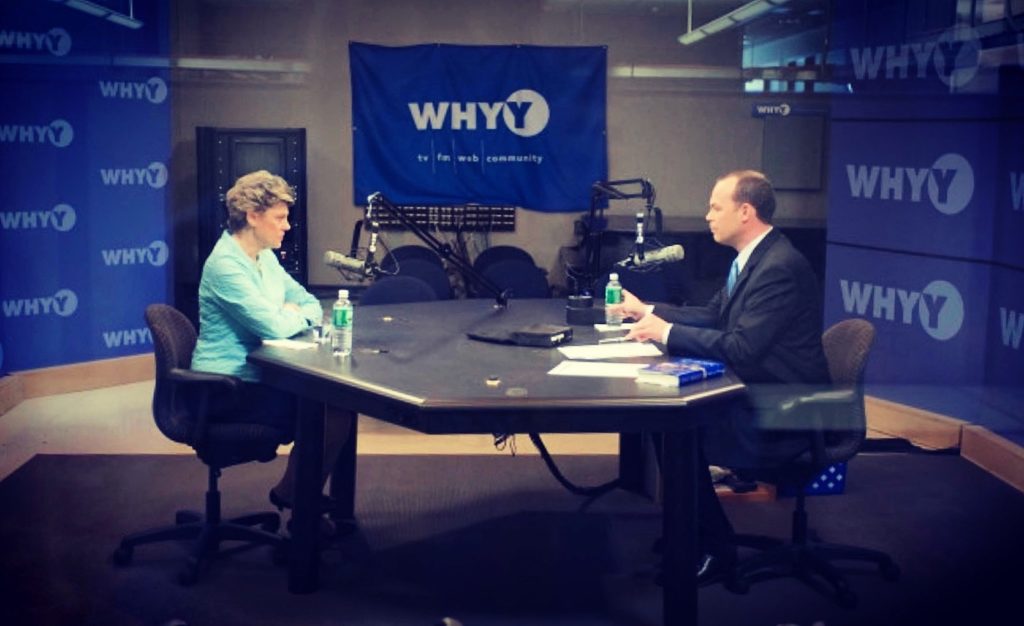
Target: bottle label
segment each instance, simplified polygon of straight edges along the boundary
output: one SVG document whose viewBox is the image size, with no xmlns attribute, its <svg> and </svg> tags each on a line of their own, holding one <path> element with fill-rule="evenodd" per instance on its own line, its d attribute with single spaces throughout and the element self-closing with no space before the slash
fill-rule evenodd
<svg viewBox="0 0 1024 626">
<path fill-rule="evenodd" d="M 333 325 L 336 327 L 348 327 L 352 325 L 352 315 L 353 309 L 350 307 L 339 307 L 334 309 L 333 310 Z"/>
<path fill-rule="evenodd" d="M 621 303 L 622 299 L 622 292 L 621 287 L 610 286 L 606 288 L 606 292 L 605 294 L 606 298 L 605 303 L 608 304 L 617 304 Z"/>
</svg>

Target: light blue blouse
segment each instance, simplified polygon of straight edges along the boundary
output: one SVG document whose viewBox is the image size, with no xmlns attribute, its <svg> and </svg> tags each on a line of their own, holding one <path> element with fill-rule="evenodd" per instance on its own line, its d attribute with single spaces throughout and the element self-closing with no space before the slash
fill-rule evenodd
<svg viewBox="0 0 1024 626">
<path fill-rule="evenodd" d="M 319 301 L 287 273 L 271 250 L 261 250 L 255 262 L 248 256 L 237 241 L 224 231 L 204 265 L 199 290 L 200 331 L 191 366 L 193 370 L 230 374 L 252 382 L 259 382 L 259 370 L 246 361 L 247 354 L 259 345 L 262 339 L 290 337 L 321 321 L 323 313 Z M 284 308 L 284 303 L 294 303 L 300 307 L 300 312 Z"/>
</svg>

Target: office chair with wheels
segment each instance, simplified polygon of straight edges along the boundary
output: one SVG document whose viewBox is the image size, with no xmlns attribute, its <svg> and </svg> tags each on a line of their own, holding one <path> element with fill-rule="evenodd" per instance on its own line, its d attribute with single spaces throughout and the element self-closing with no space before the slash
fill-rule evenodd
<svg viewBox="0 0 1024 626">
<path fill-rule="evenodd" d="M 413 258 L 400 261 L 396 276 L 411 276 L 419 279 L 428 284 L 434 292 L 438 300 L 445 300 L 453 298 L 453 292 L 450 280 L 446 271 L 441 266 L 426 260 Z"/>
<path fill-rule="evenodd" d="M 792 418 L 796 423 L 813 425 L 806 432 L 810 449 L 795 459 L 765 472 L 754 472 L 757 478 L 796 488 L 796 503 L 792 518 L 792 536 L 788 542 L 775 538 L 750 535 L 736 535 L 737 545 L 758 549 L 762 551 L 739 562 L 726 583 L 729 590 L 744 593 L 751 583 L 770 578 L 796 577 L 817 588 L 824 582 L 831 588 L 838 603 L 851 608 L 857 601 L 845 578 L 832 561 L 857 561 L 875 564 L 887 580 L 899 579 L 899 569 L 889 556 L 879 551 L 858 547 L 812 541 L 809 537 L 805 489 L 812 479 L 832 465 L 849 460 L 856 455 L 866 436 L 866 422 L 863 397 L 863 379 L 865 366 L 875 335 L 874 325 L 864 319 L 849 319 L 837 323 L 825 331 L 822 338 L 824 350 L 833 385 L 832 389 L 795 397 L 783 402 L 780 410 L 784 418 Z"/>
<path fill-rule="evenodd" d="M 365 289 L 358 301 L 358 305 L 365 306 L 383 304 L 393 304 L 410 302 L 433 301 L 437 300 L 437 295 L 430 285 L 415 276 L 398 275 L 387 277 L 382 277 Z"/>
<path fill-rule="evenodd" d="M 233 376 L 193 371 L 189 369 L 197 338 L 195 329 L 187 318 L 172 306 L 153 304 L 146 308 L 145 317 L 153 337 L 156 366 L 156 374 L 152 410 L 158 429 L 170 439 L 191 446 L 208 469 L 208 487 L 205 498 L 205 512 L 177 511 L 174 524 L 125 536 L 112 556 L 116 565 L 126 565 L 131 562 L 135 546 L 169 540 L 194 540 L 191 552 L 177 579 L 184 586 L 196 582 L 201 566 L 220 555 L 220 544 L 228 540 L 275 547 L 275 556 L 283 556 L 283 538 L 276 533 L 280 524 L 280 517 L 274 512 L 251 514 L 222 521 L 218 481 L 222 468 L 253 461 L 267 462 L 275 458 L 278 445 L 289 442 L 290 434 L 261 424 L 217 423 L 207 409 L 212 394 L 234 394 L 241 388 L 241 380 Z"/>
</svg>

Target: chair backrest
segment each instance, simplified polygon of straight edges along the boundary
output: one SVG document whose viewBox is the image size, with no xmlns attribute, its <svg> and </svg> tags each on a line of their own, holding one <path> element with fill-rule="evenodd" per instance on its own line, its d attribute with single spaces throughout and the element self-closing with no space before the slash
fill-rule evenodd
<svg viewBox="0 0 1024 626">
<path fill-rule="evenodd" d="M 519 247 L 508 245 L 491 246 L 483 251 L 473 260 L 473 267 L 477 272 L 482 273 L 488 267 L 494 263 L 507 260 L 520 260 L 535 266 L 534 258 L 526 251 Z"/>
<path fill-rule="evenodd" d="M 532 262 L 519 259 L 508 259 L 492 263 L 480 273 L 502 290 L 510 289 L 513 298 L 548 298 L 552 295 L 544 271 L 535 266 Z"/>
<path fill-rule="evenodd" d="M 403 262 L 412 259 L 428 261 L 443 269 L 443 260 L 436 252 L 424 246 L 416 245 L 404 245 L 391 250 L 385 255 L 381 261 L 380 266 L 386 271 L 392 272 L 397 270 Z"/>
<path fill-rule="evenodd" d="M 446 272 L 442 267 L 431 262 L 420 259 L 411 258 L 400 262 L 398 269 L 397 276 L 413 276 L 428 284 L 432 289 L 439 300 L 451 299 L 453 294 L 450 280 Z"/>
<path fill-rule="evenodd" d="M 437 300 L 437 296 L 433 288 L 422 279 L 409 275 L 399 275 L 395 276 L 382 277 L 365 289 L 358 300 L 358 306 L 369 306 L 383 304 L 391 304 Z"/>
<path fill-rule="evenodd" d="M 189 369 L 197 338 L 195 329 L 187 317 L 171 306 L 164 304 L 150 304 L 145 311 L 145 318 L 153 339 L 156 370 L 154 394 L 152 408 L 155 421 L 162 433 L 170 439 L 182 443 L 189 443 L 192 432 L 193 419 L 187 399 L 178 390 L 177 386 L 168 379 L 169 372 L 174 368 Z"/>
<path fill-rule="evenodd" d="M 835 462 L 849 459 L 858 451 L 866 436 L 866 416 L 864 408 L 863 390 L 864 374 L 871 347 L 875 337 L 875 328 L 868 320 L 855 318 L 841 321 L 828 328 L 822 335 L 822 341 L 832 383 L 835 387 L 852 389 L 856 394 L 852 406 L 843 408 L 850 412 L 841 418 L 842 428 L 826 432 L 826 451 L 830 461 Z"/>
</svg>

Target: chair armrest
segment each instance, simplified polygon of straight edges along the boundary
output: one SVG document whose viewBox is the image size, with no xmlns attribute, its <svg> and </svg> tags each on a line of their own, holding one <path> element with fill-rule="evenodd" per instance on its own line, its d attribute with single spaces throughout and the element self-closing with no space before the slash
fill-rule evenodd
<svg viewBox="0 0 1024 626">
<path fill-rule="evenodd" d="M 780 403 L 779 408 L 780 412 L 784 414 L 789 414 L 801 410 L 809 405 L 822 407 L 835 406 L 852 403 L 857 399 L 857 395 L 853 389 L 842 389 L 838 390 L 820 391 L 790 398 Z"/>
<path fill-rule="evenodd" d="M 197 404 L 195 409 L 194 424 L 189 437 L 189 446 L 200 447 L 205 443 L 207 434 L 209 398 L 211 393 L 215 391 L 222 391 L 233 397 L 241 390 L 243 380 L 232 375 L 190 370 L 181 368 L 172 368 L 167 375 L 167 379 L 177 385 L 181 385 L 196 392 Z"/>
<path fill-rule="evenodd" d="M 223 386 L 228 391 L 235 391 L 241 387 L 242 382 L 240 378 L 231 375 L 190 370 L 178 368 L 173 368 L 168 373 L 168 379 L 176 383 L 193 384 L 216 385 Z"/>
</svg>

